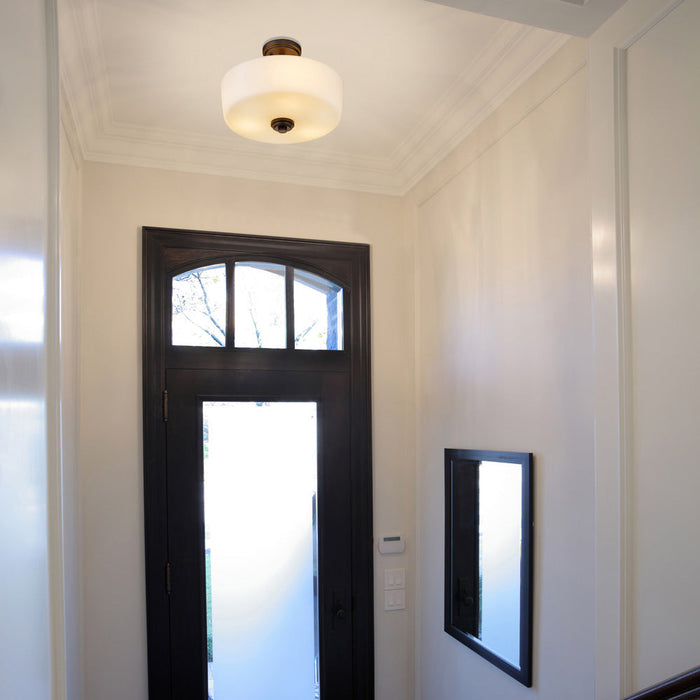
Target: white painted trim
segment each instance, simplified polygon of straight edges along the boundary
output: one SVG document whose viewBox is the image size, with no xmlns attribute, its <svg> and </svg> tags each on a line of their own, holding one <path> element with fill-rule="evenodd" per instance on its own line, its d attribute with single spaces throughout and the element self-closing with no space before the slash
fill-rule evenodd
<svg viewBox="0 0 700 700">
<path fill-rule="evenodd" d="M 60 120 L 70 150 L 70 154 L 77 169 L 81 169 L 84 158 L 82 145 L 80 141 L 80 137 L 75 118 L 74 109 L 66 89 L 66 84 L 62 75 L 59 80 L 60 84 Z"/>
<path fill-rule="evenodd" d="M 667 0 L 660 2 L 658 1 L 646 0 L 646 5 L 651 5 L 655 6 L 646 19 L 634 27 L 626 37 L 619 42 L 619 48 L 627 50 L 634 44 L 643 37 L 672 12 L 682 4 L 686 0 Z"/>
<path fill-rule="evenodd" d="M 46 190 L 46 282 L 45 336 L 46 364 L 47 528 L 49 564 L 49 603 L 51 635 L 52 700 L 67 700 L 67 671 L 64 581 L 61 410 L 60 297 L 60 234 L 59 230 L 60 132 L 60 95 L 58 69 L 58 33 L 56 0 L 44 0 L 45 26 L 46 76 L 47 171 Z"/>
<path fill-rule="evenodd" d="M 421 207 L 451 181 L 470 166 L 566 84 L 586 66 L 586 57 L 583 40 L 573 39 L 559 52 L 555 59 L 541 67 L 540 71 L 524 86 L 513 94 L 502 106 L 500 113 L 492 119 L 487 119 L 470 133 L 445 159 L 442 167 L 432 170 L 413 188 L 417 207 Z"/>
<path fill-rule="evenodd" d="M 397 187 L 402 195 L 408 191 L 449 154 L 485 120 L 492 114 L 522 85 L 569 41 L 570 37 L 563 35 L 554 35 L 543 47 L 539 40 L 535 39 L 533 29 L 507 27 L 467 71 L 443 100 L 424 119 L 408 140 L 401 144 L 391 156 L 392 168 L 397 174 Z M 514 74 L 503 75 L 504 66 L 515 63 L 523 66 Z"/>
<path fill-rule="evenodd" d="M 402 202 L 403 210 L 404 230 L 411 240 L 412 260 L 411 272 L 413 280 L 412 291 L 414 365 L 413 366 L 414 422 L 414 461 L 412 477 L 414 484 L 414 526 L 413 530 L 414 550 L 413 558 L 414 594 L 413 616 L 414 626 L 414 642 L 412 659 L 413 667 L 413 693 L 412 700 L 422 700 L 422 606 L 423 584 L 422 568 L 420 564 L 423 554 L 423 501 L 419 496 L 421 489 L 422 466 L 420 457 L 421 451 L 421 417 L 418 408 L 418 396 L 421 389 L 421 375 L 416 358 L 416 352 L 421 338 L 420 327 L 420 317 L 417 302 L 420 293 L 419 288 L 417 244 L 418 240 L 418 207 L 414 197 L 408 195 Z"/>
<path fill-rule="evenodd" d="M 623 696 L 630 692 L 634 672 L 630 651 L 634 637 L 630 579 L 633 562 L 631 527 L 631 493 L 633 474 L 633 446 L 632 433 L 633 421 L 632 376 L 631 290 L 629 211 L 628 111 L 627 106 L 627 53 L 625 49 L 615 49 L 613 53 L 615 132 L 615 167 L 617 252 L 619 365 L 620 497 L 620 628 L 621 646 L 620 661 L 621 691 Z"/>
</svg>

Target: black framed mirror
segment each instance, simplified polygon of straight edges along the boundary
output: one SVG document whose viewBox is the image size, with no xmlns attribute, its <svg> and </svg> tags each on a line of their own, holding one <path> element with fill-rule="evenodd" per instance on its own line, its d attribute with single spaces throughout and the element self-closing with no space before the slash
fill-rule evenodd
<svg viewBox="0 0 700 700">
<path fill-rule="evenodd" d="M 445 631 L 527 687 L 532 686 L 532 613 L 533 455 L 528 453 L 454 449 L 445 449 Z"/>
</svg>

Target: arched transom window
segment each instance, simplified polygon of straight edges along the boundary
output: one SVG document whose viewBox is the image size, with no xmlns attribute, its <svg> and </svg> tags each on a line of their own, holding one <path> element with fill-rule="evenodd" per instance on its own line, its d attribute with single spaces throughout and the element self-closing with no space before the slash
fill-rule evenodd
<svg viewBox="0 0 700 700">
<path fill-rule="evenodd" d="M 181 272 L 172 277 L 171 343 L 175 346 L 259 348 L 343 351 L 344 331 L 343 288 L 334 282 L 307 270 L 271 262 L 248 260 L 227 264 L 222 262 Z M 233 298 L 232 340 L 227 343 L 227 298 Z M 227 294 L 230 285 L 232 293 Z"/>
</svg>

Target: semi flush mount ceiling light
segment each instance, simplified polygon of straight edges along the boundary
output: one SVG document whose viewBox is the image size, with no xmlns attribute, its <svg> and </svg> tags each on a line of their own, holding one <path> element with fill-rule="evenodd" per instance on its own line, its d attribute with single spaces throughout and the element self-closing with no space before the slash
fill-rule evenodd
<svg viewBox="0 0 700 700">
<path fill-rule="evenodd" d="M 224 77 L 221 84 L 223 114 L 227 125 L 235 132 L 244 137 L 265 143 L 297 143 L 316 139 L 332 131 L 339 122 L 342 109 L 342 80 L 336 72 L 324 64 L 301 56 L 301 45 L 289 38 L 276 38 L 265 43 L 262 51 L 263 57 L 247 61 L 232 68 Z"/>
</svg>

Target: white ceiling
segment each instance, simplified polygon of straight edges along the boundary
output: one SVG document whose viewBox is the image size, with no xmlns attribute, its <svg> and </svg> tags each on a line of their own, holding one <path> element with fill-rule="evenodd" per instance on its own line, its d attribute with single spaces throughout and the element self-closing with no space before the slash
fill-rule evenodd
<svg viewBox="0 0 700 700">
<path fill-rule="evenodd" d="M 422 0 L 88 0 L 60 0 L 59 5 L 61 77 L 64 90 L 64 120 L 84 159 L 396 194 L 403 194 L 566 42 L 569 36 Z M 327 63 L 340 73 L 344 81 L 344 113 L 338 129 L 318 141 L 295 145 L 256 144 L 228 131 L 222 118 L 219 88 L 221 78 L 232 65 L 259 56 L 263 42 L 279 35 L 293 37 L 302 44 L 304 55 Z M 522 2 L 562 4 L 573 0 L 512 0 Z"/>
</svg>

